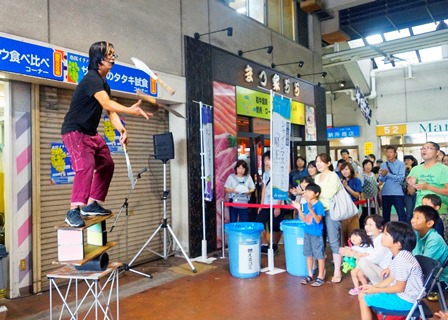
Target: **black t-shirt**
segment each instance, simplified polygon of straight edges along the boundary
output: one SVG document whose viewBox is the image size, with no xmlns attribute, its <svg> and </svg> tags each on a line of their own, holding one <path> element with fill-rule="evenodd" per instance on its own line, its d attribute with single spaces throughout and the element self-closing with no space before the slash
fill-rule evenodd
<svg viewBox="0 0 448 320">
<path fill-rule="evenodd" d="M 110 88 L 106 81 L 104 80 L 96 70 L 89 70 L 78 85 L 72 97 L 70 108 L 65 117 L 62 125 L 61 134 L 65 134 L 74 131 L 78 131 L 88 135 L 96 135 L 103 108 L 94 97 L 95 93 L 105 90 L 110 97 Z"/>
</svg>

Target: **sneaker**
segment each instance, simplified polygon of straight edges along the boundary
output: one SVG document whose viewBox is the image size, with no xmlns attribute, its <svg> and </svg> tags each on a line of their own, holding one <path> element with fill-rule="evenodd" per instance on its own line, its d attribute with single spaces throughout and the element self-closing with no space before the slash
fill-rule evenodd
<svg viewBox="0 0 448 320">
<path fill-rule="evenodd" d="M 359 294 L 360 293 L 360 289 L 359 287 L 357 288 L 353 288 L 349 290 L 349 294 L 353 296 L 355 296 Z"/>
<path fill-rule="evenodd" d="M 79 207 L 74 209 L 68 210 L 65 222 L 72 227 L 84 227 L 85 225 L 85 223 L 81 216 Z"/>
<path fill-rule="evenodd" d="M 427 297 L 428 300 L 431 301 L 436 302 L 440 299 L 438 299 L 438 294 L 435 292 L 430 292 Z"/>
<path fill-rule="evenodd" d="M 268 252 L 268 245 L 266 244 L 262 244 L 261 247 L 261 254 L 267 254 Z"/>
<path fill-rule="evenodd" d="M 81 211 L 81 214 L 85 216 L 99 216 L 108 215 L 112 213 L 112 211 L 108 209 L 103 208 L 97 201 L 95 201 L 89 205 L 85 206 Z"/>
</svg>

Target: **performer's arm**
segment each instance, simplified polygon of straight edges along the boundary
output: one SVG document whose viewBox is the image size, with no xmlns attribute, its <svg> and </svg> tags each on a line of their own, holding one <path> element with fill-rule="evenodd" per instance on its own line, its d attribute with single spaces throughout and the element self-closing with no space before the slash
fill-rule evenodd
<svg viewBox="0 0 448 320">
<path fill-rule="evenodd" d="M 102 90 L 94 94 L 95 99 L 99 102 L 103 109 L 107 110 L 109 112 L 113 112 L 122 113 L 139 116 L 144 116 L 147 120 L 151 116 L 154 114 L 144 112 L 140 107 L 141 103 L 141 99 L 130 107 L 126 107 L 123 105 L 111 99 L 110 98 L 106 91 Z"/>
</svg>

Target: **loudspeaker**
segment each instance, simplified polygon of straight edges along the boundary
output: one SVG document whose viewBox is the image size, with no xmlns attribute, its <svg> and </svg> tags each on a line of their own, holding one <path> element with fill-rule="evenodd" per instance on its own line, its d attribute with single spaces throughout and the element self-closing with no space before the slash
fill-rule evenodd
<svg viewBox="0 0 448 320">
<path fill-rule="evenodd" d="M 173 137 L 171 132 L 166 132 L 166 133 L 154 135 L 153 137 L 154 147 L 154 153 L 155 159 L 163 160 L 167 160 L 174 159 L 174 150 Z"/>
</svg>

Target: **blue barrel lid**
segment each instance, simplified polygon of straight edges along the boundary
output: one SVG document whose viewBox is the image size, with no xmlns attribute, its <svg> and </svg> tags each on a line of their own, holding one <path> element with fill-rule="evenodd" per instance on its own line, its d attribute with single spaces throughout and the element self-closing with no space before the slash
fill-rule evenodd
<svg viewBox="0 0 448 320">
<path fill-rule="evenodd" d="M 229 223 L 225 224 L 225 232 L 236 232 L 249 233 L 260 232 L 265 229 L 264 228 L 263 224 L 258 222 L 237 222 L 233 223 Z"/>
<path fill-rule="evenodd" d="M 303 221 L 296 219 L 292 219 L 294 220 L 283 220 L 280 224 L 280 229 L 282 230 L 286 228 L 303 228 L 305 224 Z"/>
</svg>

